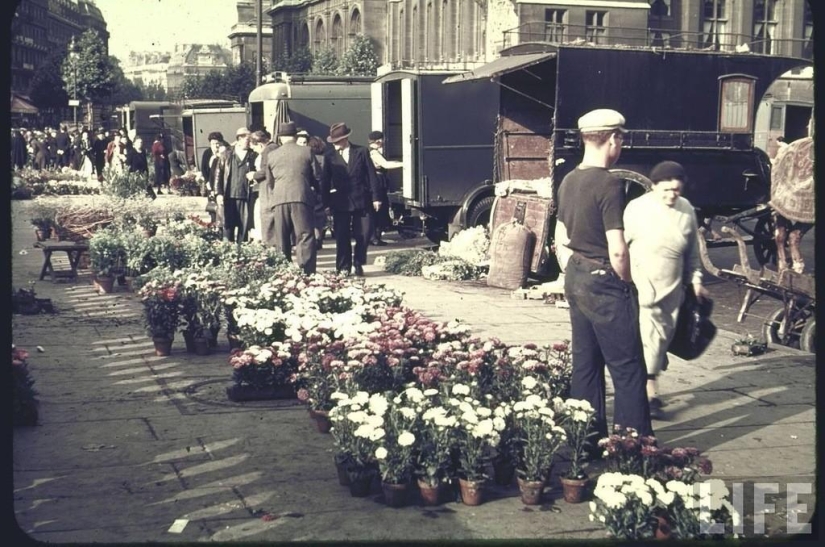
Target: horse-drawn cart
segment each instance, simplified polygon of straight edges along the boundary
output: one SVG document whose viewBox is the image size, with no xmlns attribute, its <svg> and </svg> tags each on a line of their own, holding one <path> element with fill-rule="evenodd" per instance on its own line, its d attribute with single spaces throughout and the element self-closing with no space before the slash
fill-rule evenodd
<svg viewBox="0 0 825 547">
<path fill-rule="evenodd" d="M 815 278 L 811 275 L 799 273 L 787 268 L 777 272 L 763 265 L 759 270 L 751 268 L 744 239 L 734 226 L 722 226 L 721 231 L 729 235 L 736 243 L 739 252 L 740 264 L 736 264 L 730 269 L 719 269 L 712 264 L 707 251 L 706 237 L 699 237 L 700 253 L 704 267 L 711 274 L 721 279 L 735 282 L 747 288 L 737 318 L 741 323 L 752 305 L 764 295 L 781 301 L 782 305 L 769 314 L 765 319 L 763 327 L 763 336 L 767 342 L 776 343 L 814 353 L 815 349 Z M 702 236 L 707 236 L 707 229 L 703 227 L 699 229 Z"/>
</svg>

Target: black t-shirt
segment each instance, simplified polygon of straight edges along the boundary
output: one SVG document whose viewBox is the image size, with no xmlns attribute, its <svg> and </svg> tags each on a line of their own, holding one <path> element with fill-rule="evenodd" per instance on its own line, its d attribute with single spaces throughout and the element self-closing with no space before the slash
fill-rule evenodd
<svg viewBox="0 0 825 547">
<path fill-rule="evenodd" d="M 568 247 L 587 258 L 609 260 L 606 231 L 613 229 L 623 229 L 623 213 L 625 206 L 625 194 L 621 180 L 604 168 L 594 167 L 580 167 L 566 175 L 559 188 L 559 218 L 564 225 L 570 240 Z"/>
</svg>

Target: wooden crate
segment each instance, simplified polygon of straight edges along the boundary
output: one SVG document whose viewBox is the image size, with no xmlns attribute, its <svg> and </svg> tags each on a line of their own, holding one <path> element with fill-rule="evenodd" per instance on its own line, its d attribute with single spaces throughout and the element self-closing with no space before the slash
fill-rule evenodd
<svg viewBox="0 0 825 547">
<path fill-rule="evenodd" d="M 549 273 L 549 269 L 558 268 L 555 258 L 549 251 L 549 245 L 553 235 L 550 230 L 554 225 L 552 221 L 555 217 L 555 205 L 552 199 L 538 196 L 534 194 L 511 193 L 507 196 L 497 196 L 491 211 L 491 235 L 499 225 L 515 219 L 528 228 L 537 236 L 530 268 L 532 273 Z"/>
</svg>

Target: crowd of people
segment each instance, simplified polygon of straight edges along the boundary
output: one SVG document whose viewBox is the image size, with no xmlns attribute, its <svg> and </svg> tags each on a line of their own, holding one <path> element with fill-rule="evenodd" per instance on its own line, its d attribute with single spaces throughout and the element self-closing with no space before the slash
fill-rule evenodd
<svg viewBox="0 0 825 547">
<path fill-rule="evenodd" d="M 266 130 L 251 131 L 245 127 L 239 128 L 232 143 L 227 142 L 219 131 L 208 134 L 210 146 L 201 157 L 201 173 L 208 184 L 209 200 L 207 207 L 213 221 L 222 227 L 225 239 L 239 243 L 255 238 L 282 251 L 289 259 L 295 254 L 297 263 L 307 273 L 315 273 L 317 251 L 322 248 L 325 232 L 331 227 L 336 247 L 336 271 L 341 274 L 363 276 L 369 245 L 387 245 L 381 237 L 389 224 L 389 208 L 386 170 L 401 168 L 401 162 L 390 162 L 383 157 L 383 134 L 378 131 L 369 134 L 369 148 L 350 143 L 351 131 L 344 122 L 333 124 L 326 139 L 311 135 L 291 122 L 280 123 L 275 139 Z"/>
</svg>

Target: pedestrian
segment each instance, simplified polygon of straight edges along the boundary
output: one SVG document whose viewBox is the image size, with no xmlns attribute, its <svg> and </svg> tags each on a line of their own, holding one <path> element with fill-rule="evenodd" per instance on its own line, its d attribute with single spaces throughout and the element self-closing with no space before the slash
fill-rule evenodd
<svg viewBox="0 0 825 547">
<path fill-rule="evenodd" d="M 82 131 L 80 139 L 80 153 L 81 157 L 79 170 L 82 175 L 87 178 L 90 178 L 94 172 L 94 156 L 93 143 L 88 132 L 86 131 Z"/>
<path fill-rule="evenodd" d="M 222 133 L 215 131 L 208 134 L 209 147 L 203 152 L 200 164 L 201 172 L 204 180 L 209 181 L 210 177 L 212 163 L 212 159 L 217 152 L 218 146 L 224 139 Z"/>
<path fill-rule="evenodd" d="M 262 233 L 265 243 L 277 247 L 290 261 L 292 242 L 295 242 L 296 257 L 298 264 L 306 274 L 313 274 L 316 270 L 316 248 L 314 232 L 314 212 L 316 197 L 314 187 L 320 176 L 319 166 L 310 147 L 296 145 L 296 130 L 294 122 L 279 123 L 278 136 L 281 145 L 268 153 L 266 169 L 265 191 L 262 191 L 261 213 L 263 222 Z"/>
<path fill-rule="evenodd" d="M 316 136 L 309 136 L 308 145 L 312 151 L 319 166 L 319 178 L 314 189 L 316 193 L 316 202 L 314 210 L 314 217 L 315 221 L 314 230 L 317 251 L 323 249 L 323 242 L 328 224 L 328 217 L 323 202 L 321 191 L 321 183 L 320 176 L 323 172 L 323 168 L 325 159 L 324 154 L 327 146 L 322 139 Z M 299 140 L 295 141 L 300 145 L 300 133 Z"/>
<path fill-rule="evenodd" d="M 78 171 L 80 170 L 83 158 L 82 143 L 82 138 L 79 131 L 75 130 L 71 134 L 70 164 L 73 170 Z"/>
<path fill-rule="evenodd" d="M 595 410 L 595 429 L 600 439 L 608 435 L 605 403 L 605 365 L 609 371 L 614 387 L 614 425 L 633 428 L 641 435 L 652 435 L 652 429 L 645 387 L 646 376 L 639 330 L 638 303 L 632 281 L 623 221 L 625 194 L 622 181 L 608 170 L 619 158 L 623 141 L 625 119 L 618 111 L 607 109 L 599 109 L 587 113 L 577 120 L 584 146 L 584 156 L 581 163 L 563 179 L 558 192 L 559 207 L 555 235 L 556 252 L 564 274 L 564 292 L 569 305 L 572 331 L 572 361 L 571 398 L 587 400 Z"/>
<path fill-rule="evenodd" d="M 403 167 L 403 163 L 399 161 L 392 161 L 384 159 L 383 150 L 383 142 L 384 136 L 382 131 L 373 131 L 368 135 L 370 152 L 370 157 L 375 167 L 379 182 L 381 206 L 378 210 L 371 210 L 373 217 L 373 233 L 370 239 L 372 245 L 381 246 L 388 245 L 382 238 L 383 232 L 390 226 L 388 189 L 389 185 L 387 170 L 398 169 Z"/>
<path fill-rule="evenodd" d="M 224 236 L 227 240 L 239 243 L 247 241 L 249 224 L 249 185 L 246 174 L 255 170 L 254 164 L 256 155 L 249 147 L 249 130 L 245 127 L 241 127 L 236 132 L 236 141 L 230 152 L 225 159 L 225 166 L 217 182 L 218 204 L 223 203 L 224 223 Z"/>
<path fill-rule="evenodd" d="M 112 167 L 112 163 L 120 144 L 120 136 L 118 132 L 114 130 L 109 132 L 109 139 L 107 143 L 106 154 L 106 165 L 111 171 Z"/>
<path fill-rule="evenodd" d="M 14 131 L 12 143 L 12 163 L 16 169 L 22 169 L 27 164 L 29 155 L 28 152 L 24 134 L 22 130 Z"/>
<path fill-rule="evenodd" d="M 108 145 L 103 128 L 98 128 L 97 137 L 93 144 L 94 164 L 95 172 L 97 175 L 98 181 L 103 182 L 103 174 L 105 163 L 105 156 Z"/>
<path fill-rule="evenodd" d="M 145 178 L 147 196 L 153 199 L 157 198 L 149 178 L 147 151 L 143 148 L 143 139 L 137 135 L 134 141 L 133 145 L 127 148 L 126 165 L 129 173 L 136 173 Z"/>
<path fill-rule="evenodd" d="M 262 200 L 266 199 L 265 193 L 267 192 L 266 185 L 262 183 L 266 180 L 266 167 L 268 154 L 279 147 L 278 143 L 272 141 L 271 136 L 266 130 L 259 130 L 252 133 L 250 137 L 250 145 L 257 155 L 255 162 L 256 171 L 246 174 L 251 188 L 253 197 L 251 205 L 255 238 L 263 242 L 263 227 L 261 213 L 261 206 Z"/>
<path fill-rule="evenodd" d="M 188 164 L 185 153 L 178 147 L 179 140 L 173 138 L 171 147 L 168 152 L 167 156 L 169 161 L 170 177 L 182 177 L 188 170 Z"/>
<path fill-rule="evenodd" d="M 49 130 L 45 133 L 44 142 L 46 149 L 46 166 L 50 169 L 55 169 L 58 165 L 57 131 Z"/>
<path fill-rule="evenodd" d="M 69 165 L 70 156 L 71 140 L 65 125 L 61 125 L 55 139 L 56 163 L 57 167 L 62 168 Z"/>
<path fill-rule="evenodd" d="M 157 194 L 163 194 L 161 187 L 169 184 L 169 173 L 167 169 L 168 164 L 167 151 L 164 142 L 163 133 L 158 133 L 151 147 L 151 154 L 153 158 L 154 168 L 154 185 Z"/>
<path fill-rule="evenodd" d="M 680 307 L 685 297 L 684 285 L 690 285 L 697 299 L 701 301 L 709 296 L 702 283 L 702 266 L 699 252 L 697 220 L 693 206 L 681 195 L 686 176 L 683 166 L 673 161 L 665 161 L 656 165 L 650 173 L 650 179 L 653 183 L 652 191 L 628 203 L 624 213 L 625 238 L 629 247 L 632 278 L 638 292 L 640 330 L 647 373 L 647 395 L 652 414 L 659 412 L 663 405 L 658 395 L 658 375 L 667 368 L 668 361 L 666 353 L 675 332 Z"/>
<path fill-rule="evenodd" d="M 224 225 L 224 207 L 223 196 L 218 193 L 218 189 L 219 181 L 223 178 L 226 167 L 227 159 L 229 156 L 231 146 L 224 139 L 216 144 L 217 150 L 210 159 L 210 177 L 207 183 L 211 193 L 214 197 L 216 202 L 214 216 L 210 216 L 216 227 L 223 229 Z"/>
<path fill-rule="evenodd" d="M 33 168 L 37 170 L 42 170 L 46 169 L 48 160 L 48 150 L 44 135 L 39 134 L 35 134 L 31 140 L 31 144 L 33 151 Z"/>
<path fill-rule="evenodd" d="M 364 275 L 363 267 L 367 260 L 367 251 L 371 229 L 371 208 L 377 210 L 381 207 L 379 182 L 367 148 L 351 144 L 348 138 L 351 132 L 345 123 L 336 123 L 331 126 L 327 142 L 333 145 L 325 153 L 324 168 L 321 187 L 325 206 L 333 216 L 333 226 L 336 242 L 336 271 L 340 274 L 349 275 L 353 266 L 356 277 Z M 354 255 L 351 243 L 351 238 L 355 239 Z"/>
</svg>

